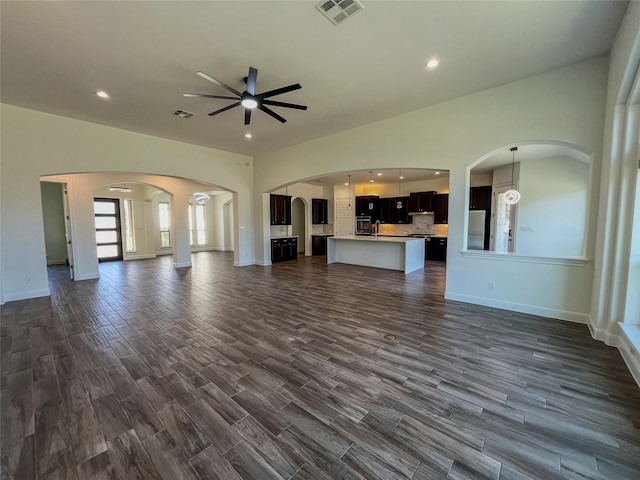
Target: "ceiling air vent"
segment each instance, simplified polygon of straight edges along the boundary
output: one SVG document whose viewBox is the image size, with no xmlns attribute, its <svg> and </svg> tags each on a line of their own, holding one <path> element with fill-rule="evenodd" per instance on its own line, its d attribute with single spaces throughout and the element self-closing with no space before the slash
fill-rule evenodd
<svg viewBox="0 0 640 480">
<path fill-rule="evenodd" d="M 319 11 L 336 26 L 340 24 L 345 20 L 364 8 L 357 0 L 325 0 L 316 5 L 316 9 Z"/>
<path fill-rule="evenodd" d="M 177 110 L 174 112 L 174 116 L 175 115 L 182 118 L 189 118 L 193 116 L 194 114 L 194 113 L 182 110 Z"/>
</svg>

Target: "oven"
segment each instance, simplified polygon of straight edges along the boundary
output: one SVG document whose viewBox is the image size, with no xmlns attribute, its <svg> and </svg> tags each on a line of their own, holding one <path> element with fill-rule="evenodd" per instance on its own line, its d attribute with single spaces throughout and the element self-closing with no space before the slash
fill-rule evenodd
<svg viewBox="0 0 640 480">
<path fill-rule="evenodd" d="M 356 235 L 371 235 L 371 227 L 372 223 L 371 220 L 371 216 L 356 216 L 356 220 L 355 225 L 356 226 L 355 231 Z"/>
</svg>

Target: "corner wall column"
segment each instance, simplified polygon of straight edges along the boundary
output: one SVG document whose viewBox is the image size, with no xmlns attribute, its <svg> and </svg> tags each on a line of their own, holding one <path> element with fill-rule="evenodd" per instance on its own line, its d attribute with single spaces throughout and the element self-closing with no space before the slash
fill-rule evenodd
<svg viewBox="0 0 640 480">
<path fill-rule="evenodd" d="M 172 220 L 174 237 L 172 243 L 174 264 L 174 268 L 191 267 L 191 249 L 189 231 L 189 226 L 188 209 L 189 199 L 187 194 L 181 192 L 179 193 L 174 193 L 172 203 Z"/>
</svg>

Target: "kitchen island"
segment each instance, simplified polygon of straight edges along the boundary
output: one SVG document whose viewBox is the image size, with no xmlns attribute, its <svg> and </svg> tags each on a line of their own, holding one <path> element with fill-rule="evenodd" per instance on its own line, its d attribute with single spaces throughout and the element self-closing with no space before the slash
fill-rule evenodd
<svg viewBox="0 0 640 480">
<path fill-rule="evenodd" d="M 368 236 L 364 236 L 336 236 L 327 238 L 327 263 L 341 263 L 397 270 L 402 271 L 406 274 L 424 268 L 425 248 L 424 238 Z"/>
</svg>

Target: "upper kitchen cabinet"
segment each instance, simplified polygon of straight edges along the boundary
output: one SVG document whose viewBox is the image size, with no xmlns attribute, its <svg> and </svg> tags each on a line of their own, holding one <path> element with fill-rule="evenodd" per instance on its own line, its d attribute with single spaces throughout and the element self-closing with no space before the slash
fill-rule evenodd
<svg viewBox="0 0 640 480">
<path fill-rule="evenodd" d="M 380 220 L 382 223 L 397 224 L 407 224 L 412 222 L 411 218 L 409 215 L 409 197 L 394 197 L 390 198 L 381 198 L 381 213 Z"/>
<path fill-rule="evenodd" d="M 378 196 L 374 195 L 368 195 L 364 196 L 356 196 L 356 216 L 371 216 L 373 223 L 380 218 L 380 200 Z"/>
<path fill-rule="evenodd" d="M 324 199 L 312 198 L 312 224 L 328 224 L 328 200 Z"/>
<path fill-rule="evenodd" d="M 271 225 L 291 225 L 291 196 L 274 194 L 270 194 L 270 209 Z"/>
<path fill-rule="evenodd" d="M 436 192 L 432 191 L 425 192 L 414 192 L 410 193 L 409 204 L 409 212 L 415 213 L 422 212 L 428 212 L 433 211 L 433 198 Z"/>
<path fill-rule="evenodd" d="M 470 193 L 469 210 L 490 210 L 491 206 L 492 186 L 481 186 L 477 187 L 470 187 Z"/>
<path fill-rule="evenodd" d="M 448 224 L 448 208 L 449 194 L 437 194 L 433 196 L 434 202 L 434 224 Z"/>
</svg>

